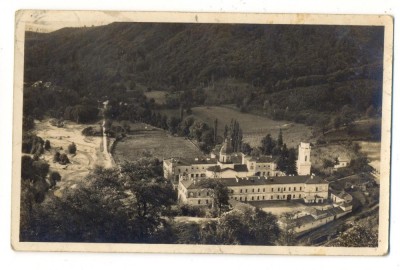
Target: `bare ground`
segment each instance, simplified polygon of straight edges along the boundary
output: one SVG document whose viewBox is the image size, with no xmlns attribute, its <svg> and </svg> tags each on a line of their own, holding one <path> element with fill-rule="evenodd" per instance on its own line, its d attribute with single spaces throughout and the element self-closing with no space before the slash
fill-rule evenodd
<svg viewBox="0 0 400 270">
<path fill-rule="evenodd" d="M 41 157 L 49 163 L 51 171 L 58 171 L 63 179 L 51 190 L 55 196 L 62 196 L 63 190 L 68 189 L 73 189 L 84 183 L 84 179 L 95 166 L 104 166 L 106 161 L 105 154 L 100 151 L 101 137 L 86 137 L 81 134 L 81 131 L 88 125 L 76 124 L 72 122 L 66 122 L 65 127 L 59 128 L 51 125 L 48 120 L 44 120 L 35 124 L 35 128 L 36 134 L 44 140 L 49 140 L 51 144 L 51 149 L 43 154 Z M 62 165 L 53 162 L 53 156 L 56 151 L 67 154 L 68 145 L 73 142 L 77 145 L 77 153 L 73 155 L 68 154 L 68 156 L 70 163 L 66 165 Z"/>
</svg>

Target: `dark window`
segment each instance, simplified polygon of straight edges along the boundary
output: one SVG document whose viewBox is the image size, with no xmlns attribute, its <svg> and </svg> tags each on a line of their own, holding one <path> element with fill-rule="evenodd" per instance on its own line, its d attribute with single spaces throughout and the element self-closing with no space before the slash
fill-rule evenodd
<svg viewBox="0 0 400 270">
<path fill-rule="evenodd" d="M 198 204 L 201 204 L 201 200 L 198 200 Z"/>
<path fill-rule="evenodd" d="M 240 189 L 240 193 L 242 193 L 242 189 Z"/>
</svg>

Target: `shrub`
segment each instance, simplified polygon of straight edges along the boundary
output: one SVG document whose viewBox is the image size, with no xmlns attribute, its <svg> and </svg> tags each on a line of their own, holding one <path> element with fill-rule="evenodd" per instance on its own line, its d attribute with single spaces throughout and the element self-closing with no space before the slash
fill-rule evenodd
<svg viewBox="0 0 400 270">
<path fill-rule="evenodd" d="M 50 186 L 52 187 L 56 185 L 56 183 L 60 181 L 61 179 L 61 175 L 56 171 L 52 171 L 49 176 Z"/>
<path fill-rule="evenodd" d="M 68 153 L 72 154 L 76 154 L 77 149 L 75 143 L 71 143 L 68 147 Z"/>
<path fill-rule="evenodd" d="M 59 163 L 63 165 L 70 163 L 68 156 L 65 154 L 61 154 L 59 158 Z"/>
<path fill-rule="evenodd" d="M 50 142 L 51 141 L 47 140 L 45 142 L 44 149 L 48 151 L 51 147 Z"/>
</svg>

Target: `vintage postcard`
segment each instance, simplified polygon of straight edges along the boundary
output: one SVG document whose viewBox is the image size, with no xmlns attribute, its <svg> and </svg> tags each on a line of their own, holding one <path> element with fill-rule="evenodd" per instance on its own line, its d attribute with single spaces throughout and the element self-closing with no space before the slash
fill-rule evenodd
<svg viewBox="0 0 400 270">
<path fill-rule="evenodd" d="M 390 166 L 393 20 L 390 16 L 362 15 L 192 13 L 22 10 L 16 13 L 14 110 L 12 245 L 15 250 L 54 251 L 263 254 L 312 255 L 386 255 L 389 249 Z"/>
</svg>

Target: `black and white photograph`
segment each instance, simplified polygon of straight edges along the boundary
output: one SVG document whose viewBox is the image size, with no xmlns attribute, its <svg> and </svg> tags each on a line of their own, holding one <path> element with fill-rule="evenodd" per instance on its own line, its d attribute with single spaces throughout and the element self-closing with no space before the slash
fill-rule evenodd
<svg viewBox="0 0 400 270">
<path fill-rule="evenodd" d="M 383 255 L 388 252 L 389 214 L 393 20 L 390 16 L 361 15 L 249 14 L 57 11 L 22 10 L 16 16 L 14 114 L 12 244 L 15 250 L 130 252 L 332 255 Z"/>
</svg>

